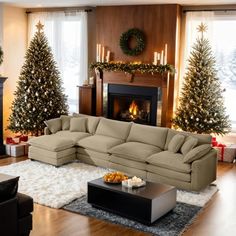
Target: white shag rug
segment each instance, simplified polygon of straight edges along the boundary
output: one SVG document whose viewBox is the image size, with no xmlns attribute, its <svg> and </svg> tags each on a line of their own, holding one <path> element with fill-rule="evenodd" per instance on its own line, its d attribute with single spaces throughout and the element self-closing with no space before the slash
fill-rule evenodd
<svg viewBox="0 0 236 236">
<path fill-rule="evenodd" d="M 108 172 L 108 169 L 93 166 L 82 163 L 76 162 L 61 166 L 62 167 L 57 168 L 53 166 L 35 161 L 26 160 L 24 161 L 9 165 L 0 167 L 0 173 L 3 173 L 15 176 L 20 176 L 18 191 L 32 197 L 35 203 L 37 203 L 54 208 L 59 208 L 84 195 L 87 193 L 87 182 L 94 179 L 101 177 Z M 211 186 L 199 193 L 183 191 L 177 190 L 177 201 L 200 206 L 204 206 L 211 198 L 217 190 L 217 186 Z"/>
</svg>

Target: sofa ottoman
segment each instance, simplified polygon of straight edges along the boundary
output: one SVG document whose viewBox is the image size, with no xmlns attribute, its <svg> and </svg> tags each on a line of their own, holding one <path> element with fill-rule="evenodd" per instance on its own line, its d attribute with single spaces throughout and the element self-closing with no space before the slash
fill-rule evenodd
<svg viewBox="0 0 236 236">
<path fill-rule="evenodd" d="M 61 137 L 54 135 L 46 135 L 38 137 L 37 137 L 30 139 L 28 143 L 30 144 L 29 151 L 29 158 L 33 160 L 37 160 L 43 162 L 57 166 L 63 165 L 76 159 L 76 151 L 75 144 L 73 140 Z"/>
</svg>

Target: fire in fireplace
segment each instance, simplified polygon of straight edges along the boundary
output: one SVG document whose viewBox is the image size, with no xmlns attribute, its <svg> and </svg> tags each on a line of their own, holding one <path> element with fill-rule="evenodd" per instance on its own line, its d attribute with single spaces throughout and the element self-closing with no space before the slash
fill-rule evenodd
<svg viewBox="0 0 236 236">
<path fill-rule="evenodd" d="M 114 105 L 115 107 L 113 111 L 113 118 L 118 120 L 127 121 L 133 121 L 137 123 L 147 124 L 150 123 L 150 101 L 148 100 L 138 98 L 134 99 L 129 97 L 123 96 L 118 98 L 114 98 Z"/>
<path fill-rule="evenodd" d="M 110 118 L 123 121 L 132 121 L 136 123 L 151 125 L 156 125 L 157 117 L 157 98 L 158 92 L 158 88 L 142 87 L 135 86 L 119 85 L 112 84 L 108 86 L 108 97 L 107 116 Z"/>
</svg>

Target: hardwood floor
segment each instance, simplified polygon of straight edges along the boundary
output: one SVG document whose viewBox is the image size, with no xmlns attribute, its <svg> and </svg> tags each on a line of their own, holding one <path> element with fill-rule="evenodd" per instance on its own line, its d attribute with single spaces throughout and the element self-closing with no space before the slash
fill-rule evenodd
<svg viewBox="0 0 236 236">
<path fill-rule="evenodd" d="M 199 215 L 188 230 L 182 235 L 187 236 L 230 236 L 236 235 L 236 187 L 236 165 L 227 163 L 218 163 L 218 174 L 217 185 L 219 190 Z M 54 209 L 36 204 L 34 204 L 33 222 L 34 221 L 33 229 L 30 236 L 91 236 L 89 235 L 98 236 L 139 236 L 150 235 L 145 233 L 140 232 L 117 225 L 84 216 L 59 209 Z M 5 165 L 24 160 L 27 158 L 23 157 L 21 158 L 8 158 L 0 159 L 0 166 Z"/>
</svg>

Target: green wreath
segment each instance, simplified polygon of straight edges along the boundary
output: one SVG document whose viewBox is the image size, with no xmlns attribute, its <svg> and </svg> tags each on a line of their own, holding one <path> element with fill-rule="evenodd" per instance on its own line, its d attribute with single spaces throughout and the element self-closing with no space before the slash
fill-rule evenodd
<svg viewBox="0 0 236 236">
<path fill-rule="evenodd" d="M 0 45 L 0 66 L 2 64 L 3 60 L 3 51 Z"/>
<path fill-rule="evenodd" d="M 132 28 L 122 34 L 120 38 L 120 46 L 124 54 L 131 55 L 129 56 L 134 56 L 138 55 L 144 50 L 145 46 L 145 39 L 144 35 L 142 31 L 136 28 Z M 130 47 L 130 40 L 131 38 L 135 38 L 136 42 L 136 46 L 133 48 Z"/>
</svg>

